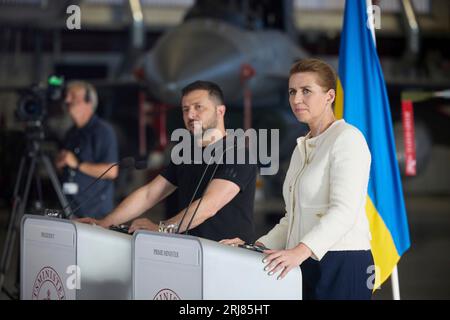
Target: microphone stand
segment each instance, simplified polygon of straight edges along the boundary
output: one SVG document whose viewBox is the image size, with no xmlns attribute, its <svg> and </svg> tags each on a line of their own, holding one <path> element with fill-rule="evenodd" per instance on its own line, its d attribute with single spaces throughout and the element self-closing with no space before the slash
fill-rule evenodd
<svg viewBox="0 0 450 320">
<path fill-rule="evenodd" d="M 191 218 L 184 232 L 186 234 L 188 234 L 188 231 L 197 212 L 204 195 L 218 168 L 219 164 L 221 164 L 220 160 L 219 160 L 215 167 L 213 172 L 202 194 Z M 193 195 L 190 202 L 183 215 L 182 219 L 181 219 L 177 229 L 176 233 L 180 233 L 179 231 L 184 220 L 196 194 L 200 185 L 203 180 L 206 173 L 214 157 L 211 157 L 205 169 Z M 233 145 L 225 149 L 222 153 L 221 157 L 223 160 L 223 157 L 226 151 L 227 151 L 235 146 L 233 141 Z"/>
<path fill-rule="evenodd" d="M 113 164 L 92 182 L 79 194 L 84 194 L 90 189 L 107 173 L 115 166 L 120 166 L 124 168 L 127 168 L 135 165 L 135 160 L 131 157 L 127 157 Z M 73 198 L 62 210 L 64 213 L 64 218 L 70 219 L 75 212 L 78 211 L 81 206 L 86 203 L 99 193 L 97 192 L 82 201 L 81 201 L 75 209 L 71 210 L 69 214 L 65 213 L 67 208 L 71 207 L 75 203 Z M 58 209 L 53 211 L 47 209 L 46 215 L 50 216 L 59 217 L 61 213 Z"/>
</svg>

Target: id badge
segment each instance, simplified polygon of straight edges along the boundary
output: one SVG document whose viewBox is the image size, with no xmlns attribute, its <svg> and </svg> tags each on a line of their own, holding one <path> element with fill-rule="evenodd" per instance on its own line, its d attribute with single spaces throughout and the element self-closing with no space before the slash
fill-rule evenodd
<svg viewBox="0 0 450 320">
<path fill-rule="evenodd" d="M 66 182 L 64 183 L 63 184 L 63 193 L 67 195 L 74 195 L 78 194 L 78 189 L 79 191 L 78 185 L 77 183 L 71 182 Z"/>
</svg>

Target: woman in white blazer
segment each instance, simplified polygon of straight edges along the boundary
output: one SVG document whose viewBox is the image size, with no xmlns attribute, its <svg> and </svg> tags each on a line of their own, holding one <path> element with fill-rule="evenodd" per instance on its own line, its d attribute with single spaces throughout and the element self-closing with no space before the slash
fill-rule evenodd
<svg viewBox="0 0 450 320">
<path fill-rule="evenodd" d="M 298 138 L 284 182 L 283 191 L 286 213 L 277 225 L 267 234 L 257 240 L 256 244 L 269 248 L 263 261 L 266 265 L 265 269 L 270 276 L 279 273 L 278 279 L 282 279 L 292 268 L 301 266 L 303 277 L 303 299 L 370 299 L 372 292 L 368 280 L 371 275 L 368 268 L 374 264 L 370 248 L 370 232 L 365 209 L 371 157 L 365 138 L 358 129 L 342 120 L 336 120 L 333 111 L 336 89 L 336 73 L 327 63 L 316 59 L 305 59 L 294 64 L 291 69 L 289 80 L 289 100 L 293 113 L 299 121 L 308 124 L 310 131 L 306 136 Z M 244 243 L 239 238 L 222 240 L 222 243 L 234 245 Z"/>
</svg>

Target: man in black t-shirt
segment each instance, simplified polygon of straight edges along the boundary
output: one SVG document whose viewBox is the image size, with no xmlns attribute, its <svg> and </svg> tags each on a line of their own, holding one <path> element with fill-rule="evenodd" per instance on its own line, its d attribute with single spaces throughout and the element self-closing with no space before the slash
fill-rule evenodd
<svg viewBox="0 0 450 320">
<path fill-rule="evenodd" d="M 197 203 L 196 202 L 206 190 L 209 180 L 214 185 L 217 180 L 224 180 L 220 183 L 233 183 L 239 188 L 239 192 L 224 206 L 215 214 L 196 227 L 189 231 L 189 234 L 217 241 L 225 239 L 227 234 L 242 234 L 246 242 L 252 242 L 254 237 L 253 214 L 253 208 L 255 189 L 256 165 L 252 165 L 247 163 L 241 164 L 236 164 L 237 160 L 233 159 L 233 163 L 215 163 L 210 158 L 211 164 L 203 162 L 195 165 L 192 155 L 191 164 L 183 164 L 176 165 L 171 161 L 169 166 L 160 174 L 172 184 L 178 187 L 178 203 L 180 208 L 186 208 L 189 204 L 198 185 L 198 190 L 194 198 L 193 206 L 195 211 Z M 226 141 L 227 137 L 224 138 L 208 146 L 214 149 L 214 145 L 221 144 L 224 146 L 220 146 L 222 162 L 226 162 L 226 154 L 232 147 L 235 155 L 239 152 L 245 152 L 247 160 L 249 159 L 248 150 L 238 148 L 237 144 L 232 141 Z M 217 201 L 213 198 L 222 196 L 222 192 L 218 189 L 216 195 L 205 194 L 212 197 L 208 201 Z M 200 209 L 205 203 L 205 197 L 199 207 Z M 205 149 L 206 148 L 202 148 L 202 155 Z M 227 145 L 229 142 L 231 146 Z"/>
<path fill-rule="evenodd" d="M 167 168 L 151 182 L 135 191 L 107 216 L 100 220 L 86 218 L 79 221 L 89 223 L 95 223 L 104 227 L 108 227 L 121 224 L 136 218 L 172 193 L 178 188 L 178 197 L 179 207 L 183 208 L 165 223 L 178 225 L 180 233 L 189 229 L 191 234 L 216 241 L 237 237 L 249 242 L 254 241 L 253 207 L 257 165 L 249 163 L 248 151 L 240 149 L 231 141 L 226 139 L 226 133 L 224 123 L 225 108 L 222 91 L 216 84 L 205 81 L 196 81 L 185 87 L 182 91 L 182 103 L 183 119 L 186 127 L 191 133 L 193 148 L 198 147 L 203 151 L 217 147 L 222 143 L 222 152 L 217 157 L 224 160 L 217 164 L 211 158 L 216 158 L 216 154 L 204 163 L 203 152 L 199 163 L 195 162 L 194 152 L 187 163 L 175 164 L 180 162 L 173 159 Z M 158 225 L 148 219 L 142 218 L 134 221 L 129 229 L 130 233 L 138 229 L 145 229 L 158 232 Z M 246 152 L 245 163 L 241 164 L 235 160 L 229 163 L 227 153 L 233 151 L 235 156 L 240 152 Z M 192 199 L 192 205 L 188 206 Z"/>
</svg>

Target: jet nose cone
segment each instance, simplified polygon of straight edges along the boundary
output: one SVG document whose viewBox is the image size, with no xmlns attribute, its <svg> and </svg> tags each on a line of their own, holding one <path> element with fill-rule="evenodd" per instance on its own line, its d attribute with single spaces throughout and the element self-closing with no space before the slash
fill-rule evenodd
<svg viewBox="0 0 450 320">
<path fill-rule="evenodd" d="M 156 94 L 161 99 L 174 101 L 174 97 L 180 98 L 179 91 L 186 85 L 197 80 L 206 80 L 215 82 L 220 85 L 228 83 L 235 83 L 237 91 L 240 85 L 234 80 L 239 78 L 240 66 L 242 62 L 242 55 L 233 42 L 229 40 L 229 36 L 225 36 L 223 30 L 195 23 L 185 25 L 181 28 L 176 28 L 164 36 L 155 46 L 151 53 L 151 58 L 146 65 L 146 76 L 150 83 L 158 88 Z"/>
</svg>

